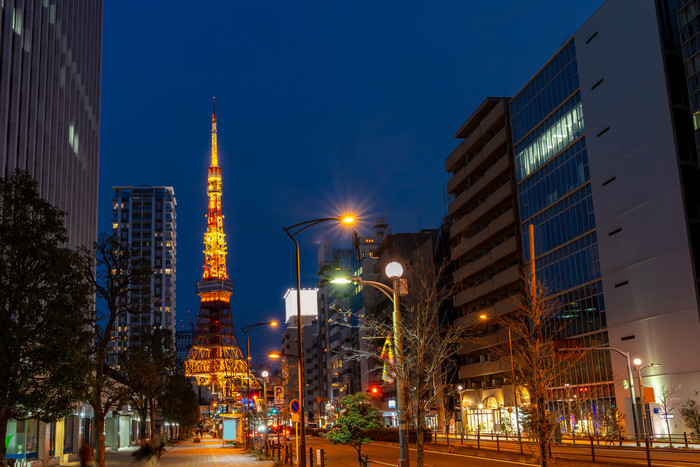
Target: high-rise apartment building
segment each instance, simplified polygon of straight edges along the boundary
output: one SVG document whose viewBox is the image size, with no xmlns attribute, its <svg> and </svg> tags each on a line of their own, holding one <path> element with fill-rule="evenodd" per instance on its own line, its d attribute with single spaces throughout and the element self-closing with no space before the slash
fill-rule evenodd
<svg viewBox="0 0 700 467">
<path fill-rule="evenodd" d="M 69 246 L 91 246 L 97 236 L 98 160 L 99 148 L 101 58 L 103 1 L 31 0 L 24 1 L 6 0 L 0 5 L 0 64 L 0 177 L 6 177 L 19 168 L 27 170 L 38 180 L 41 196 L 66 213 L 65 221 L 69 236 Z"/>
<path fill-rule="evenodd" d="M 519 230 L 508 98 L 489 97 L 483 102 L 455 134 L 463 140 L 445 161 L 445 167 L 451 176 L 447 184 L 447 191 L 452 200 L 448 206 L 451 223 L 449 231 L 451 256 L 454 270 L 453 279 L 459 290 L 454 299 L 455 312 L 461 324 L 482 334 L 484 339 L 472 342 L 462 347 L 459 357 L 459 383 L 462 387 L 461 400 L 462 406 L 472 408 L 485 407 L 493 416 L 481 417 L 487 429 L 499 426 L 507 419 L 510 426 L 515 424 L 514 413 L 505 410 L 515 405 L 510 369 L 506 362 L 497 359 L 491 350 L 494 345 L 501 345 L 508 340 L 507 332 L 498 329 L 494 324 L 498 318 L 514 309 L 513 298 L 520 291 L 521 241 Z M 465 414 L 467 426 L 476 426 L 481 411 L 468 409 Z M 485 323 L 479 316 L 486 316 Z"/>
<path fill-rule="evenodd" d="M 120 317 L 116 332 L 121 338 L 117 340 L 118 352 L 122 350 L 141 333 L 142 328 L 169 328 L 175 335 L 175 320 L 176 298 L 175 282 L 176 278 L 176 201 L 173 187 L 123 186 L 113 188 L 112 231 L 119 239 L 130 248 L 135 256 L 148 259 L 153 269 L 148 300 L 153 304 L 151 313 L 132 316 L 127 314 Z"/>
</svg>

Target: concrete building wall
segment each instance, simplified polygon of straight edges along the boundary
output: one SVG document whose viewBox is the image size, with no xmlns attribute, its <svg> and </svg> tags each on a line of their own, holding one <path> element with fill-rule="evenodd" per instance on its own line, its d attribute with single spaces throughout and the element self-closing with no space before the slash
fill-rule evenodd
<svg viewBox="0 0 700 467">
<path fill-rule="evenodd" d="M 593 198 L 610 345 L 642 359 L 643 364 L 656 363 L 661 365 L 646 369 L 644 383 L 656 387 L 682 385 L 678 396 L 689 399 L 700 387 L 700 322 L 698 311 L 698 301 L 673 118 L 656 4 L 653 0 L 607 1 L 574 36 L 579 67 L 582 100 L 587 130 L 587 145 Z M 629 396 L 622 383 L 628 379 L 624 358 L 612 358 L 618 401 Z M 685 431 L 677 415 L 671 431 Z"/>
</svg>

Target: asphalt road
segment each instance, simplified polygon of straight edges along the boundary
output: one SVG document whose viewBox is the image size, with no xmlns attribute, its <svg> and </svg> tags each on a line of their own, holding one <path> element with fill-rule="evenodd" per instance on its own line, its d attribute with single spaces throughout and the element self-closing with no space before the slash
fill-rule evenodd
<svg viewBox="0 0 700 467">
<path fill-rule="evenodd" d="M 432 445 L 426 445 L 424 467 L 438 467 L 460 465 L 467 463 L 474 466 L 537 465 L 532 463 L 491 459 L 479 456 L 453 453 L 434 452 Z M 645 450 L 631 447 L 613 447 L 594 444 L 595 462 L 625 466 L 647 466 L 647 454 Z M 311 436 L 306 438 L 308 456 L 308 447 L 326 450 L 326 466 L 341 467 L 358 467 L 357 453 L 353 447 L 339 445 L 331 446 L 329 442 L 323 438 Z M 696 466 L 700 467 L 700 454 L 699 450 L 663 449 L 651 449 L 650 454 L 652 466 L 681 467 Z M 400 451 L 396 444 L 374 442 L 362 447 L 362 453 L 370 457 L 371 465 L 384 465 L 397 466 Z M 576 461 L 593 465 L 590 444 L 579 443 L 575 445 L 554 445 L 553 452 L 555 459 Z M 500 450 L 519 454 L 519 445 L 515 443 L 500 442 Z M 536 445 L 524 444 L 524 454 L 535 455 Z M 482 447 L 496 451 L 496 443 L 482 442 Z M 411 462 L 415 462 L 416 449 L 410 448 L 409 455 Z"/>
</svg>

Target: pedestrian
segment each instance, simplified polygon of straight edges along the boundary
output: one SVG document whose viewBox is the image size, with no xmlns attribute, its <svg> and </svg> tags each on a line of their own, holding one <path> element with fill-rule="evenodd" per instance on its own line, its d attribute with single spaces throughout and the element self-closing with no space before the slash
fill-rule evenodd
<svg viewBox="0 0 700 467">
<path fill-rule="evenodd" d="M 79 451 L 80 465 L 82 467 L 86 467 L 92 463 L 93 459 L 93 454 L 92 450 L 87 441 L 83 441 L 83 443 Z"/>
<path fill-rule="evenodd" d="M 151 441 L 153 451 L 158 458 L 162 455 L 162 452 L 165 444 L 163 439 L 158 431 L 156 431 Z"/>
<path fill-rule="evenodd" d="M 146 439 L 142 439 L 140 448 L 132 454 L 136 460 L 135 465 L 145 467 L 149 467 L 154 466 L 158 464 L 158 459 L 153 450 L 151 446 Z"/>
</svg>

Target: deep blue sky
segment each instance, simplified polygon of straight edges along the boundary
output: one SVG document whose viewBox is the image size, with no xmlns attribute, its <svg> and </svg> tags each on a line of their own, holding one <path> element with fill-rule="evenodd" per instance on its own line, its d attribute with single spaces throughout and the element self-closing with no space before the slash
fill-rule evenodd
<svg viewBox="0 0 700 467">
<path fill-rule="evenodd" d="M 206 172 L 209 164 L 212 97 L 216 95 L 220 165 L 223 172 L 223 207 L 228 245 L 228 272 L 234 283 L 232 306 L 236 327 L 284 316 L 282 296 L 295 283 L 294 246 L 281 227 L 316 218 L 337 215 L 345 207 L 358 207 L 364 221 L 355 230 L 367 235 L 376 216 L 387 216 L 395 233 L 438 227 L 445 212 L 443 187 L 448 178 L 443 160 L 457 144 L 454 133 L 486 96 L 510 96 L 517 92 L 604 1 L 600 0 L 400 1 L 270 1 L 266 2 L 106 0 L 104 9 L 100 165 L 99 231 L 109 231 L 113 185 L 173 185 L 177 200 L 177 327 L 195 316 L 200 304 L 194 288 L 202 273 L 206 204 Z M 324 226 L 300 233 L 303 288 L 316 285 L 317 246 L 326 234 L 336 235 L 336 246 L 349 247 L 350 237 Z M 279 333 L 256 328 L 251 335 L 252 352 L 258 362 L 269 349 L 279 348 Z"/>
</svg>

